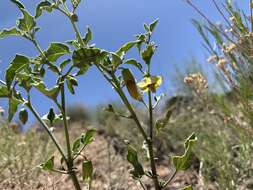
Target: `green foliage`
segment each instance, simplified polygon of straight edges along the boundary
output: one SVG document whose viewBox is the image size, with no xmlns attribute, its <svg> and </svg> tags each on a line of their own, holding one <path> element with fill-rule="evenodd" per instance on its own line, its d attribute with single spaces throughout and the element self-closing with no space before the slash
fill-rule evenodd
<svg viewBox="0 0 253 190">
<path fill-rule="evenodd" d="M 49 47 L 45 53 L 45 55 L 48 61 L 53 62 L 57 61 L 57 59 L 64 55 L 68 54 L 69 53 L 70 53 L 69 47 L 61 43 L 59 43 L 53 42 L 55 43 L 51 43 Z"/>
<path fill-rule="evenodd" d="M 159 20 L 156 20 L 150 24 L 144 24 L 145 32 L 136 36 L 134 40 L 128 42 L 123 45 L 114 52 L 107 51 L 99 48 L 94 45 L 90 46 L 89 43 L 92 39 L 92 33 L 89 27 L 83 38 L 76 25 L 78 21 L 78 16 L 76 11 L 82 0 L 70 0 L 71 9 L 65 0 L 57 1 L 44 0 L 37 5 L 34 18 L 20 1 L 16 0 L 12 0 L 22 13 L 22 17 L 17 21 L 17 28 L 5 29 L 0 32 L 0 38 L 16 35 L 24 38 L 30 41 L 38 51 L 38 55 L 30 58 L 26 56 L 17 54 L 7 69 L 5 75 L 5 82 L 2 83 L 0 97 L 5 97 L 9 99 L 9 120 L 11 120 L 17 111 L 20 104 L 30 110 L 37 120 L 42 126 L 54 144 L 61 157 L 61 165 L 59 171 L 53 156 L 41 165 L 41 169 L 67 174 L 71 177 L 74 186 L 76 190 L 81 190 L 81 186 L 78 180 L 75 164 L 75 159 L 79 157 L 84 149 L 93 141 L 96 131 L 92 129 L 82 134 L 73 142 L 70 141 L 69 126 L 69 118 L 67 114 L 65 88 L 66 87 L 71 94 L 75 94 L 75 89 L 78 85 L 77 76 L 85 74 L 91 66 L 96 67 L 104 78 L 108 81 L 115 91 L 119 96 L 129 113 L 125 115 L 116 112 L 112 109 L 109 110 L 119 116 L 132 120 L 145 145 L 148 156 L 150 171 L 144 173 L 144 169 L 138 158 L 139 152 L 128 144 L 127 160 L 132 164 L 133 168 L 130 172 L 136 180 L 140 180 L 145 173 L 153 183 L 156 190 L 160 190 L 165 188 L 161 186 L 160 178 L 157 173 L 154 150 L 154 110 L 163 96 L 155 96 L 156 91 L 162 83 L 162 76 L 152 75 L 151 69 L 151 60 L 156 50 L 157 46 L 152 40 L 152 35 Z M 46 50 L 42 50 L 35 34 L 40 30 L 36 26 L 36 19 L 40 17 L 45 10 L 50 14 L 53 10 L 57 10 L 69 19 L 72 25 L 76 38 L 65 43 L 61 42 L 52 42 Z M 47 114 L 41 117 L 32 103 L 32 91 L 38 91 L 45 97 L 49 98 L 58 110 L 58 115 L 52 107 Z M 186 142 L 186 149 L 185 153 L 182 157 L 174 158 L 174 163 L 176 163 L 176 170 L 186 169 L 185 164 L 189 158 L 194 136 L 189 138 Z M 84 181 L 87 182 L 90 189 L 93 172 L 93 163 L 84 156 L 82 163 L 82 176 Z M 147 108 L 146 113 L 148 116 L 148 130 L 140 119 L 134 107 L 130 102 L 130 97 L 137 100 Z M 60 144 L 52 129 L 59 120 L 64 125 L 65 144 Z M 136 46 L 142 60 L 139 62 L 135 59 L 131 59 L 125 60 L 125 55 Z M 166 114 L 166 117 L 158 122 L 158 130 L 167 124 L 172 113 L 172 110 Z M 139 83 L 128 67 L 131 65 L 143 75 Z M 49 87 L 46 76 L 49 71 L 53 73 L 56 79 L 55 84 Z M 22 123 L 26 123 L 28 118 L 28 113 L 23 107 L 20 111 L 19 117 Z M 129 93 L 129 98 L 124 91 L 125 86 Z M 62 57 L 67 58 L 62 62 L 58 63 Z"/>
<path fill-rule="evenodd" d="M 49 171 L 54 169 L 54 156 L 52 156 L 52 157 L 48 159 L 45 163 L 41 164 L 40 167 L 44 170 L 49 170 Z"/>
<path fill-rule="evenodd" d="M 138 159 L 137 151 L 130 145 L 128 145 L 127 152 L 127 160 L 131 163 L 134 168 L 134 169 L 130 171 L 130 172 L 134 178 L 140 178 L 144 175 L 144 171 L 143 168 Z"/>
<path fill-rule="evenodd" d="M 93 174 L 93 165 L 91 161 L 89 160 L 85 160 L 84 162 L 83 160 L 82 167 L 82 175 L 83 181 L 89 184 L 90 185 L 92 180 Z"/>
<path fill-rule="evenodd" d="M 53 8 L 51 7 L 53 6 L 52 3 L 46 0 L 42 2 L 41 2 L 37 5 L 35 18 L 37 18 L 41 16 L 43 11 L 52 12 Z"/>
<path fill-rule="evenodd" d="M 185 143 L 185 151 L 183 155 L 181 156 L 173 156 L 172 159 L 173 164 L 175 167 L 177 171 L 183 170 L 187 170 L 190 166 L 190 160 L 192 151 L 192 147 L 193 145 L 197 140 L 196 136 L 194 135 L 196 134 L 193 134 L 189 137 L 188 137 Z"/>
</svg>

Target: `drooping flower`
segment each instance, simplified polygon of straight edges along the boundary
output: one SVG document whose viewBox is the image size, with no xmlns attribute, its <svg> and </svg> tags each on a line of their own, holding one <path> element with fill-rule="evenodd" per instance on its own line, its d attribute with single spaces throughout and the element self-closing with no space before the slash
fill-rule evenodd
<svg viewBox="0 0 253 190">
<path fill-rule="evenodd" d="M 161 76 L 151 76 L 147 77 L 144 77 L 142 81 L 138 83 L 139 88 L 143 91 L 146 92 L 150 90 L 150 91 L 155 92 L 156 92 L 156 89 L 160 86 L 161 86 L 163 80 Z"/>
</svg>

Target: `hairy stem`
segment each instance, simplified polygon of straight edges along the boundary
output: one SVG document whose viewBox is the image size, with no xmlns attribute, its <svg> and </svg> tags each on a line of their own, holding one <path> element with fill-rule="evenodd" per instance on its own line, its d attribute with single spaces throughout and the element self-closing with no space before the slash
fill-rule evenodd
<svg viewBox="0 0 253 190">
<path fill-rule="evenodd" d="M 73 169 L 73 160 L 71 148 L 69 133 L 67 117 L 66 113 L 65 100 L 65 90 L 64 83 L 62 83 L 61 86 L 61 110 L 63 118 L 64 125 L 64 129 L 66 142 L 67 149 L 68 163 L 68 171 L 70 175 L 74 185 L 76 189 L 77 190 L 81 190 L 81 188 L 79 182 L 77 178 L 76 173 Z"/>
<path fill-rule="evenodd" d="M 63 150 L 60 144 L 57 140 L 55 136 L 53 135 L 48 127 L 44 121 L 43 121 L 38 113 L 32 105 L 29 97 L 28 100 L 27 106 L 39 122 L 46 131 L 52 140 L 58 150 L 65 161 L 67 162 L 67 159 Z"/>
</svg>

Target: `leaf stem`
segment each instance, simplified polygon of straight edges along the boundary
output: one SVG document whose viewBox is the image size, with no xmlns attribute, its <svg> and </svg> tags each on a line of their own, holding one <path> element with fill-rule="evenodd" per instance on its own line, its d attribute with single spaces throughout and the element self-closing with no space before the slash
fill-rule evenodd
<svg viewBox="0 0 253 190">
<path fill-rule="evenodd" d="M 39 122 L 46 131 L 52 140 L 58 150 L 65 161 L 67 164 L 67 159 L 63 150 L 56 138 L 52 133 L 49 128 L 44 121 L 43 121 L 38 113 L 32 105 L 31 103 L 30 96 L 29 94 L 28 97 L 28 101 L 26 105 L 27 105 L 27 106 Z"/>
<path fill-rule="evenodd" d="M 173 180 L 176 175 L 178 171 L 176 169 L 171 176 L 164 184 L 162 187 L 164 188 Z"/>
</svg>

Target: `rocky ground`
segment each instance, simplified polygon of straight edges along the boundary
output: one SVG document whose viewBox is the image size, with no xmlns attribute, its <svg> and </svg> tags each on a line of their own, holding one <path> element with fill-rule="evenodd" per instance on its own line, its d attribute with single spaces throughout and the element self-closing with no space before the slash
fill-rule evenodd
<svg viewBox="0 0 253 190">
<path fill-rule="evenodd" d="M 85 156 L 93 161 L 94 166 L 95 170 L 94 174 L 94 178 L 91 189 L 96 190 L 140 190 L 142 189 L 139 183 L 132 179 L 129 174 L 129 170 L 131 167 L 124 157 L 116 152 L 112 144 L 110 139 L 109 139 L 103 135 L 98 135 L 95 140 L 84 153 Z M 0 190 L 10 190 L 8 189 L 20 190 L 36 189 L 43 190 L 69 190 L 74 189 L 70 180 L 67 176 L 44 172 L 39 174 L 37 178 L 31 182 L 21 185 L 17 183 L 17 178 L 22 176 L 14 176 L 5 181 L 0 184 L 1 185 Z M 212 186 L 203 188 L 201 185 L 201 179 L 196 171 L 187 171 L 189 172 L 179 173 L 173 181 L 167 188 L 167 190 L 174 190 L 179 189 L 184 186 L 189 184 L 193 184 L 196 188 L 201 190 L 214 189 Z M 158 168 L 158 174 L 163 177 L 168 178 L 171 174 L 172 169 L 170 169 L 166 166 L 160 165 Z M 149 179 L 143 179 L 143 183 L 147 184 L 147 189 L 152 190 L 151 185 Z M 76 161 L 80 167 L 81 159 Z M 84 184 L 83 190 L 87 189 Z"/>
</svg>

